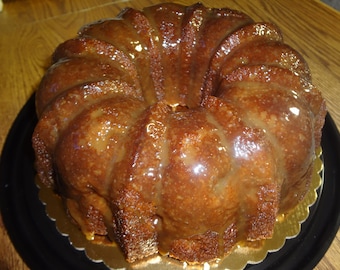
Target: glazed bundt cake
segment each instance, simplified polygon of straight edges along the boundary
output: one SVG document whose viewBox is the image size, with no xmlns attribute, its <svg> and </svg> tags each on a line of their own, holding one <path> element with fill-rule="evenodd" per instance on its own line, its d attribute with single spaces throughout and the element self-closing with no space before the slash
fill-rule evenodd
<svg viewBox="0 0 340 270">
<path fill-rule="evenodd" d="M 276 217 L 293 209 L 308 191 L 316 148 L 320 147 L 321 133 L 326 111 L 325 103 L 319 91 L 312 85 L 309 68 L 300 54 L 284 43 L 279 29 L 271 23 L 257 23 L 243 13 L 226 8 L 216 9 L 197 4 L 190 6 L 168 3 L 144 8 L 141 12 L 128 7 L 116 18 L 103 20 L 86 25 L 79 32 L 78 36 L 59 45 L 53 56 L 53 64 L 46 73 L 36 94 L 36 106 L 39 119 L 33 135 L 37 173 L 44 184 L 55 189 L 62 198 L 70 215 L 88 239 L 109 239 L 118 243 L 129 263 L 159 252 L 190 263 L 205 262 L 228 254 L 237 243 L 271 238 Z"/>
</svg>

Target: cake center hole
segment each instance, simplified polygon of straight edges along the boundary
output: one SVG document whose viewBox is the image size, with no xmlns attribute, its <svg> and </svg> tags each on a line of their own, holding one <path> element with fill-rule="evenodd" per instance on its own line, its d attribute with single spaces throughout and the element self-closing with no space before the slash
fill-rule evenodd
<svg viewBox="0 0 340 270">
<path fill-rule="evenodd" d="M 182 105 L 177 103 L 175 104 L 169 104 L 169 105 L 171 108 L 173 112 L 180 112 L 189 110 L 189 107 L 185 105 Z"/>
</svg>

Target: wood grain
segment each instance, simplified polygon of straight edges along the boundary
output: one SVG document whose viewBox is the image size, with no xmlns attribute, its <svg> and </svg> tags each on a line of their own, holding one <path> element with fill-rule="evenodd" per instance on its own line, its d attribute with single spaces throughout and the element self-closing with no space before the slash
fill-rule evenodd
<svg viewBox="0 0 340 270">
<path fill-rule="evenodd" d="M 15 118 L 22 107 L 35 90 L 44 72 L 49 64 L 50 55 L 59 43 L 76 35 L 79 28 L 86 23 L 103 18 L 114 17 L 123 7 L 130 6 L 138 8 L 160 2 L 156 0 L 123 1 L 101 0 L 61 0 L 57 1 L 49 0 L 42 1 L 36 0 L 7 1 L 0 15 L 0 79 L 1 83 L 0 94 L 0 150 Z M 257 21 L 268 21 L 276 23 L 282 30 L 286 42 L 296 49 L 305 57 L 312 71 L 314 84 L 320 89 L 327 101 L 328 109 L 338 128 L 340 127 L 340 97 L 339 93 L 340 71 L 339 59 L 340 53 L 340 13 L 318 1 L 304 0 L 300 1 L 288 0 L 261 0 L 251 1 L 243 0 L 219 1 L 200 1 L 208 6 L 221 7 L 226 5 L 232 8 L 244 11 Z M 13 247 L 0 217 L 0 269 L 28 269 Z M 339 231 L 329 250 L 315 269 L 340 269 L 340 234 Z M 191 4 L 195 1 L 187 1 L 176 1 L 184 4 Z"/>
</svg>

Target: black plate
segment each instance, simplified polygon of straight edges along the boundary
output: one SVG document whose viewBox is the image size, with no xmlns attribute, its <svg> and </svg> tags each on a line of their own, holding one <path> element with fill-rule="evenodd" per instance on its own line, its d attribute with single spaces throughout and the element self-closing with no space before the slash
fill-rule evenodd
<svg viewBox="0 0 340 270">
<path fill-rule="evenodd" d="M 45 209 L 38 197 L 38 190 L 34 182 L 35 173 L 33 165 L 34 157 L 31 141 L 32 133 L 37 121 L 35 111 L 34 94 L 20 112 L 9 133 L 3 149 L 0 164 L 0 203 L 3 220 L 13 244 L 28 266 L 33 269 L 107 269 L 103 263 L 94 263 L 87 258 L 83 251 L 78 251 L 70 245 L 68 238 L 64 237 L 56 230 L 55 223 L 46 216 Z M 331 117 L 327 115 L 322 141 L 324 169 L 324 183 L 321 194 L 312 208 L 308 220 L 303 223 L 301 232 L 296 238 L 287 240 L 283 248 L 277 252 L 269 254 L 263 262 L 257 265 L 248 265 L 246 269 L 258 270 L 271 269 L 312 269 L 321 259 L 332 242 L 338 230 L 340 223 L 340 145 L 339 133 Z"/>
</svg>

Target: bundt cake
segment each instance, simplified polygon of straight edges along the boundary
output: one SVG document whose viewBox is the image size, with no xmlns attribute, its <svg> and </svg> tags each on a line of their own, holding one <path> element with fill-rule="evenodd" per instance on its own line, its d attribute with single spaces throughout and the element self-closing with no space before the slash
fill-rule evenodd
<svg viewBox="0 0 340 270">
<path fill-rule="evenodd" d="M 102 20 L 86 25 L 80 29 L 78 36 L 59 45 L 53 55 L 53 63 L 45 75 L 36 93 L 36 107 L 39 120 L 33 135 L 33 145 L 36 155 L 36 169 L 41 181 L 61 196 L 72 219 L 90 240 L 108 239 L 117 242 L 129 263 L 159 252 L 189 263 L 201 263 L 225 256 L 239 242 L 249 242 L 271 238 L 275 221 L 279 214 L 286 214 L 297 205 L 308 191 L 316 148 L 320 147 L 321 133 L 326 111 L 325 103 L 319 91 L 312 85 L 309 68 L 300 54 L 284 43 L 279 28 L 271 23 L 257 23 L 243 13 L 226 8 L 208 8 L 200 4 L 185 6 L 173 3 L 166 3 L 144 8 L 141 12 L 131 8 L 124 9 L 116 18 Z"/>
</svg>

